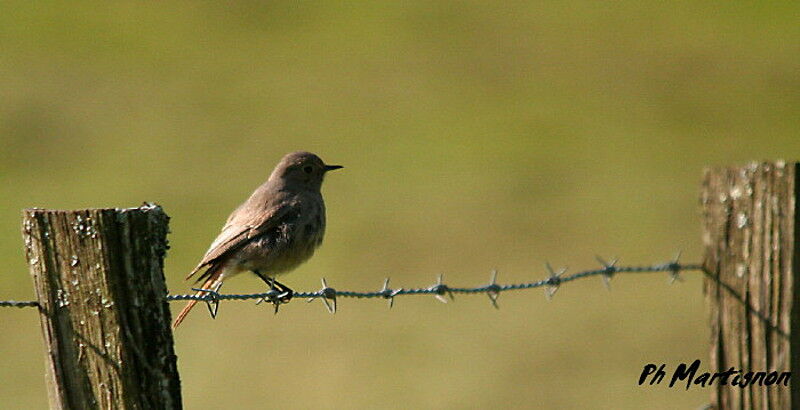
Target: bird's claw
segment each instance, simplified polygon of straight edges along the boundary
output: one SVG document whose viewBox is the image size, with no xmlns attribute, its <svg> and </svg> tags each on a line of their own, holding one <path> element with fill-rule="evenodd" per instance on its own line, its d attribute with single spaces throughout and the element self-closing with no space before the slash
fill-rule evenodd
<svg viewBox="0 0 800 410">
<path fill-rule="evenodd" d="M 283 292 L 277 296 L 278 303 L 283 304 L 287 303 L 292 299 L 294 295 L 294 291 L 291 289 L 284 287 Z"/>
<path fill-rule="evenodd" d="M 274 304 L 276 309 L 276 314 L 279 305 L 288 303 L 292 299 L 294 294 L 293 290 L 283 285 L 276 281 L 272 281 L 270 284 L 270 289 L 264 297 L 257 302 L 257 304 L 264 302 L 266 302 Z"/>
</svg>

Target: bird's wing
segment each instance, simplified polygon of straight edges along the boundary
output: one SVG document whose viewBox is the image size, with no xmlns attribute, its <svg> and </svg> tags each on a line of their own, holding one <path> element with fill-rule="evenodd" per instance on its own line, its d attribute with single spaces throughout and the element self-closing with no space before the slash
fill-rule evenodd
<svg viewBox="0 0 800 410">
<path fill-rule="evenodd" d="M 261 210 L 251 206 L 251 201 L 247 201 L 231 214 L 221 232 L 211 245 L 199 264 L 187 275 L 187 280 L 202 269 L 225 257 L 232 251 L 245 244 L 250 239 L 259 235 L 280 224 L 291 210 L 291 203 L 283 198 L 276 198 L 267 206 L 260 206 Z M 248 211 L 246 207 L 254 208 Z"/>
</svg>

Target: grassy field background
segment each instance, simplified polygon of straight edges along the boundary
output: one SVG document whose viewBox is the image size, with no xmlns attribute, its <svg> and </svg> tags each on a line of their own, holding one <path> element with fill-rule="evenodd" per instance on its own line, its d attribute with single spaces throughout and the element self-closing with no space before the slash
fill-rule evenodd
<svg viewBox="0 0 800 410">
<path fill-rule="evenodd" d="M 428 286 L 440 272 L 452 286 L 482 285 L 496 268 L 503 283 L 544 278 L 544 261 L 576 271 L 595 267 L 594 255 L 619 256 L 623 265 L 663 262 L 682 249 L 686 261 L 701 260 L 698 184 L 704 166 L 741 164 L 750 160 L 800 157 L 800 27 L 796 23 L 800 5 L 789 2 L 504 2 L 502 6 L 483 2 L 172 2 L 167 4 L 11 1 L 0 6 L 0 253 L 4 264 L 0 281 L 0 300 L 33 298 L 19 232 L 21 208 L 129 207 L 148 201 L 160 203 L 172 218 L 166 273 L 171 292 L 185 293 L 191 285 L 182 280 L 218 232 L 228 213 L 265 179 L 283 153 L 304 148 L 347 168 L 328 177 L 324 188 L 329 218 L 326 242 L 313 259 L 283 281 L 298 290 L 316 289 L 323 275 L 333 287 L 357 290 L 377 289 L 387 275 L 397 287 Z M 707 357 L 707 329 L 700 277 L 689 273 L 682 284 L 668 286 L 666 275 L 619 276 L 608 293 L 598 279 L 569 283 L 548 304 L 541 290 L 503 294 L 496 312 L 484 296 L 460 297 L 446 306 L 429 297 L 401 297 L 390 312 L 382 301 L 343 300 L 333 317 L 320 304 L 291 303 L 274 317 L 269 307 L 243 302 L 224 303 L 215 322 L 199 308 L 175 334 L 185 404 L 187 409 L 328 408 L 695 408 L 708 402 L 708 390 L 636 386 L 645 363 L 677 364 Z M 42 347 L 36 311 L 4 309 L 0 314 L 0 405 L 5 408 L 47 408 Z M 260 292 L 260 281 L 243 275 L 227 284 L 225 291 Z"/>
</svg>

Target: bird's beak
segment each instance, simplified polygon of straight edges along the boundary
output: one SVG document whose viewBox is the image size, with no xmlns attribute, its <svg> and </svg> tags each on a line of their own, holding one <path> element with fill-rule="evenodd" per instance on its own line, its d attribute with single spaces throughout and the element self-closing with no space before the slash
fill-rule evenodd
<svg viewBox="0 0 800 410">
<path fill-rule="evenodd" d="M 343 166 L 339 165 L 325 165 L 325 170 L 326 172 L 343 168 Z"/>
</svg>

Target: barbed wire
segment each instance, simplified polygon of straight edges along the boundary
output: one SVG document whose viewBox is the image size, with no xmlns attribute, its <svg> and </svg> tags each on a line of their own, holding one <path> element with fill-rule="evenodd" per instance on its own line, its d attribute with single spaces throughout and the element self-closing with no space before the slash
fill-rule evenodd
<svg viewBox="0 0 800 410">
<path fill-rule="evenodd" d="M 432 295 L 440 301 L 446 303 L 448 297 L 453 300 L 455 294 L 486 294 L 494 307 L 499 308 L 497 301 L 501 292 L 544 287 L 546 299 L 551 299 L 561 284 L 589 277 L 600 276 L 605 286 L 610 290 L 610 281 L 616 274 L 633 273 L 646 273 L 667 272 L 670 284 L 681 279 L 679 273 L 686 271 L 702 271 L 702 264 L 679 264 L 680 252 L 670 262 L 641 266 L 617 266 L 618 257 L 608 262 L 598 256 L 596 258 L 601 265 L 599 269 L 588 270 L 566 275 L 567 267 L 556 270 L 548 263 L 544 263 L 548 277 L 537 281 L 512 284 L 497 284 L 497 271 L 493 270 L 488 284 L 481 286 L 465 288 L 459 287 L 452 287 L 444 283 L 443 275 L 439 275 L 437 281 L 431 286 L 419 288 L 389 288 L 390 279 L 386 277 L 380 290 L 361 292 L 357 291 L 337 290 L 329 286 L 326 279 L 322 278 L 322 287 L 319 291 L 293 292 L 292 298 L 307 298 L 309 303 L 319 298 L 330 313 L 335 313 L 337 309 L 337 298 L 355 298 L 362 299 L 381 298 L 387 300 L 390 308 L 394 305 L 394 297 L 406 295 Z M 266 292 L 247 294 L 227 294 L 219 293 L 219 289 L 193 289 L 197 294 L 181 294 L 167 295 L 166 301 L 196 300 L 206 303 L 212 316 L 216 316 L 220 300 L 254 300 L 273 303 L 277 314 L 279 306 L 285 303 L 286 292 L 282 293 L 274 288 Z M 0 307 L 38 307 L 37 301 L 12 301 L 0 301 Z"/>
<path fill-rule="evenodd" d="M 15 307 L 19 308 L 30 307 L 36 307 L 38 306 L 38 302 L 34 301 L 20 301 L 8 300 L 6 301 L 0 301 L 0 307 Z"/>
</svg>

